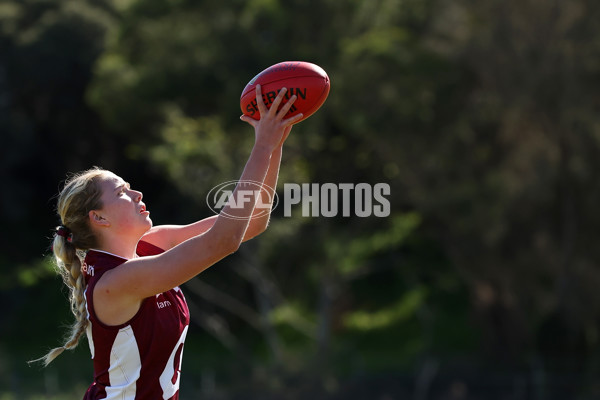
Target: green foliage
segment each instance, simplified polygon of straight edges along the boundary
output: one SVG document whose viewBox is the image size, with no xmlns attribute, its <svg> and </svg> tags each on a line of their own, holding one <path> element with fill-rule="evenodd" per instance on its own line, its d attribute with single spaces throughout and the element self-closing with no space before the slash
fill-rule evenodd
<svg viewBox="0 0 600 400">
<path fill-rule="evenodd" d="M 45 257 L 47 258 L 40 259 L 39 262 L 32 265 L 24 265 L 17 268 L 17 285 L 23 287 L 28 287 L 37 285 L 46 278 L 55 274 L 56 273 L 54 264 L 50 257 Z"/>
<path fill-rule="evenodd" d="M 387 222 L 391 227 L 387 229 L 370 230 L 367 235 L 361 235 L 354 232 L 350 235 L 346 235 L 341 233 L 335 237 L 328 240 L 327 244 L 324 248 L 328 259 L 335 264 L 341 275 L 351 275 L 376 255 L 384 251 L 393 251 L 399 248 L 418 226 L 420 219 L 418 214 L 413 213 L 406 215 L 396 215 L 390 216 Z"/>
<path fill-rule="evenodd" d="M 161 166 L 174 182 L 178 182 L 181 190 L 195 196 L 199 201 L 205 193 L 202 188 L 211 187 L 223 181 L 237 172 L 234 168 L 234 161 L 231 156 L 236 153 L 236 148 L 228 140 L 218 116 L 208 116 L 193 118 L 185 116 L 178 107 L 169 107 L 165 112 L 165 123 L 161 131 L 162 144 L 155 146 L 150 150 L 149 155 L 151 161 Z M 138 145 L 133 145 L 141 157 L 147 149 Z M 238 155 L 243 157 L 243 153 Z"/>
<path fill-rule="evenodd" d="M 415 314 L 426 298 L 426 291 L 422 288 L 416 288 L 404 294 L 402 298 L 394 304 L 374 312 L 361 310 L 351 313 L 344 318 L 344 325 L 350 329 L 365 331 L 388 329 L 393 326 L 405 321 Z"/>
</svg>

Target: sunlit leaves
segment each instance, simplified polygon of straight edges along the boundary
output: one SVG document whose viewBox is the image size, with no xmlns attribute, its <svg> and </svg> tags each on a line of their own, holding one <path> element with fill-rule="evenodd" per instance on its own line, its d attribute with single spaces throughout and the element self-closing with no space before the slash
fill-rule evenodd
<svg viewBox="0 0 600 400">
<path fill-rule="evenodd" d="M 414 318 L 418 310 L 423 304 L 427 295 L 427 290 L 423 287 L 419 287 L 403 293 L 397 293 L 400 297 L 398 301 L 390 305 L 377 310 L 370 311 L 364 310 L 358 310 L 350 313 L 344 317 L 344 322 L 347 328 L 363 331 L 379 330 L 392 328 L 399 329 L 399 324 L 410 318 Z"/>
</svg>

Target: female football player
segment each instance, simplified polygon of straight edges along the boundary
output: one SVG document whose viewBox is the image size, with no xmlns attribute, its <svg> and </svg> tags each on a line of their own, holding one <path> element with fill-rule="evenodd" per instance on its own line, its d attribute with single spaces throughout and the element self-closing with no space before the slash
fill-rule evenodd
<svg viewBox="0 0 600 400">
<path fill-rule="evenodd" d="M 178 399 L 182 350 L 189 323 L 189 314 L 185 299 L 179 286 L 238 249 L 241 243 L 266 230 L 269 215 L 254 211 L 259 193 L 245 194 L 243 202 L 225 206 L 220 214 L 185 226 L 166 225 L 153 227 L 149 212 L 144 203 L 142 193 L 133 189 L 125 180 L 111 172 L 97 167 L 69 178 L 59 196 L 57 208 L 61 221 L 53 240 L 53 251 L 65 282 L 71 291 L 70 302 L 76 321 L 65 344 L 49 352 L 42 360 L 47 365 L 65 350 L 75 348 L 83 332 L 87 334 L 94 365 L 94 380 L 83 399 Z M 282 88 L 269 110 L 263 103 L 260 86 L 256 86 L 256 97 L 261 117 L 258 121 L 245 116 L 240 118 L 255 128 L 255 142 L 239 181 L 263 182 L 264 187 L 275 188 L 280 164 L 282 147 L 294 123 L 302 118 L 302 114 L 283 119 L 296 99 L 294 95 L 281 107 L 286 90 Z M 234 199 L 243 188 L 240 182 L 232 194 Z"/>
</svg>

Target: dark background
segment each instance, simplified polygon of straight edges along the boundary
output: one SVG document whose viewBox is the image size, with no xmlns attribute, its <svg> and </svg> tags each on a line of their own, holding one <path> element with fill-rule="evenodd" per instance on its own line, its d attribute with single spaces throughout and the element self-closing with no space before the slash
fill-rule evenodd
<svg viewBox="0 0 600 400">
<path fill-rule="evenodd" d="M 279 195 L 285 183 L 386 183 L 390 185 L 390 217 L 302 217 L 299 205 L 288 219 L 278 207 L 266 232 L 183 287 L 193 315 L 183 363 L 181 399 L 600 399 L 600 307 L 599 224 L 600 118 L 600 3 L 592 0 L 305 0 L 229 0 L 217 2 L 181 0 L 4 0 L 0 1 L 0 226 L 0 400 L 79 399 L 91 381 L 92 367 L 86 340 L 45 369 L 25 363 L 59 344 L 71 320 L 65 291 L 49 256 L 50 238 L 56 225 L 55 198 L 67 174 L 97 165 L 113 170 L 142 192 L 155 223 L 187 223 L 211 215 L 204 198 L 213 185 L 239 177 L 253 142 L 253 129 L 238 120 L 240 91 L 256 73 L 279 61 L 301 60 L 316 63 L 328 71 L 332 84 L 328 100 L 316 114 L 295 127 L 284 149 Z"/>
</svg>

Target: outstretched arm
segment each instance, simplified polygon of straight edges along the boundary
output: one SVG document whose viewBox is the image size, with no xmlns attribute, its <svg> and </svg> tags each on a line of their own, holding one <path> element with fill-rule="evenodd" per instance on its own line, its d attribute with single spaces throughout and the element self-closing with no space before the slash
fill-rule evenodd
<svg viewBox="0 0 600 400">
<path fill-rule="evenodd" d="M 185 282 L 228 255 L 236 251 L 245 236 L 258 196 L 254 193 L 243 206 L 234 208 L 227 204 L 208 230 L 183 242 L 160 255 L 133 259 L 105 273 L 98 282 L 93 294 L 97 312 L 103 309 L 102 316 L 98 313 L 100 318 L 107 323 L 124 320 L 134 314 L 143 299 L 168 290 Z M 263 103 L 260 89 L 257 85 L 257 101 L 261 117 L 260 121 L 253 123 L 255 129 L 256 141 L 239 181 L 264 182 L 271 163 L 271 158 L 283 139 L 286 129 L 302 118 L 302 114 L 283 120 L 295 99 L 295 95 L 277 112 L 286 90 L 281 90 L 269 111 Z M 231 196 L 236 196 L 242 188 L 238 185 Z"/>
<path fill-rule="evenodd" d="M 283 144 L 289 135 L 293 126 L 288 126 L 285 130 L 281 141 L 271 155 L 268 170 L 264 180 L 263 189 L 258 203 L 262 207 L 255 207 L 246 232 L 242 241 L 246 241 L 258 235 L 264 231 L 268 225 L 270 217 L 270 210 L 272 206 L 278 178 L 282 155 L 282 150 Z M 153 244 L 164 250 L 168 250 L 193 237 L 210 230 L 219 216 L 215 215 L 187 225 L 160 225 L 152 228 L 149 232 L 144 235 L 143 240 Z M 265 210 L 267 206 L 269 210 Z"/>
<path fill-rule="evenodd" d="M 258 235 L 266 230 L 269 222 L 277 184 L 281 161 L 283 140 L 282 141 L 279 147 L 272 153 L 269 168 L 263 184 L 263 188 L 260 200 L 261 208 L 256 207 L 245 235 L 244 240 L 248 240 Z M 289 133 L 291 127 L 288 127 L 284 136 L 284 141 Z"/>
</svg>

